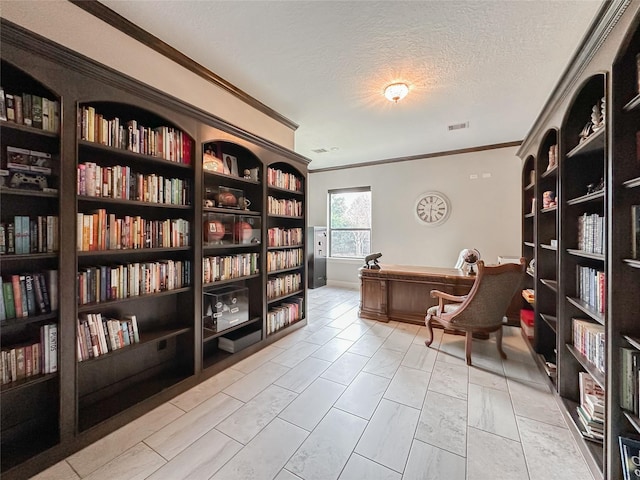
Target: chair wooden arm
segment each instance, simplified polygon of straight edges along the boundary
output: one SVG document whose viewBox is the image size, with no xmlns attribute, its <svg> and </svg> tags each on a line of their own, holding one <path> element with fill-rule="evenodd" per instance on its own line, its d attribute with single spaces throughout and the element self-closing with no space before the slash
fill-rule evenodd
<svg viewBox="0 0 640 480">
<path fill-rule="evenodd" d="M 452 302 L 456 302 L 460 303 L 464 301 L 467 297 L 467 295 L 459 296 L 448 294 L 448 293 L 437 290 L 431 290 L 430 295 L 431 293 L 431 297 L 435 298 L 439 298 L 442 300 L 447 300 Z"/>
</svg>

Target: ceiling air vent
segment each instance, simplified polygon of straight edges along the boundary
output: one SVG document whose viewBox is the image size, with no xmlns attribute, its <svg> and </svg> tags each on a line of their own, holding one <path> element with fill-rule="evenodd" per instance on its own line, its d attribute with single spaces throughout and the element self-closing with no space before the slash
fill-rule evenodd
<svg viewBox="0 0 640 480">
<path fill-rule="evenodd" d="M 455 130 L 468 128 L 469 126 L 469 122 L 465 122 L 463 123 L 453 124 L 448 126 L 448 130 L 450 131 Z"/>
<path fill-rule="evenodd" d="M 320 148 L 316 149 L 312 149 L 312 152 L 319 154 L 324 153 L 328 153 L 328 150 L 324 148 Z"/>
</svg>

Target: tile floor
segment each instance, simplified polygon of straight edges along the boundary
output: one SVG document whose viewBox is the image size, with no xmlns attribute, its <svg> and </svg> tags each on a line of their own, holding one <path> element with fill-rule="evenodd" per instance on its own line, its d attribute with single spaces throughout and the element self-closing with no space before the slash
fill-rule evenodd
<svg viewBox="0 0 640 480">
<path fill-rule="evenodd" d="M 464 364 L 464 337 L 438 333 L 433 349 L 425 348 L 426 327 L 393 322 L 385 324 L 357 318 L 358 291 L 325 287 L 309 291 L 308 325 L 206 381 L 38 475 L 37 480 L 52 479 L 175 479 L 377 480 L 550 480 L 593 479 L 556 405 L 517 328 L 506 328 L 504 341 L 509 360 L 500 360 L 493 340 L 473 342 L 473 367 Z"/>
</svg>

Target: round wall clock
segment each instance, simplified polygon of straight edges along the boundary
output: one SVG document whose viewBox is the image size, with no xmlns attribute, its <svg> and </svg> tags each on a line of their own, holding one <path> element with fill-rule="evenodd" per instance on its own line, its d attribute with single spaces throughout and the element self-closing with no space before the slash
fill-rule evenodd
<svg viewBox="0 0 640 480">
<path fill-rule="evenodd" d="M 431 226 L 436 226 L 445 222 L 450 214 L 451 208 L 449 199 L 442 193 L 432 191 L 421 194 L 416 201 L 414 212 L 419 220 L 426 225 Z"/>
</svg>

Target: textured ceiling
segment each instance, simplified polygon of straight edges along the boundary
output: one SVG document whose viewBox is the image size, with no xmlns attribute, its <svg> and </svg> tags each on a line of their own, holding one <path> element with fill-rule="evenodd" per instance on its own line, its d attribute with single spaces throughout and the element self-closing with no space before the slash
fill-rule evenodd
<svg viewBox="0 0 640 480">
<path fill-rule="evenodd" d="M 310 169 L 424 154 L 522 140 L 527 133 L 578 46 L 602 2 L 598 0 L 400 1 L 197 1 L 155 0 L 141 1 L 100 0 L 102 3 L 299 125 L 296 135 L 295 151 L 311 159 Z M 382 96 L 385 85 L 402 80 L 410 86 L 409 96 L 395 105 Z M 469 129 L 448 131 L 448 124 L 469 122 Z M 314 149 L 327 149 L 328 153 L 313 153 Z"/>
</svg>

